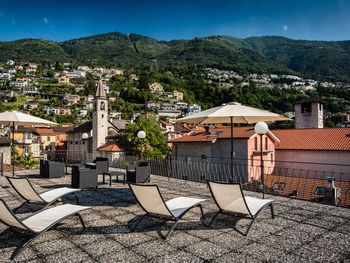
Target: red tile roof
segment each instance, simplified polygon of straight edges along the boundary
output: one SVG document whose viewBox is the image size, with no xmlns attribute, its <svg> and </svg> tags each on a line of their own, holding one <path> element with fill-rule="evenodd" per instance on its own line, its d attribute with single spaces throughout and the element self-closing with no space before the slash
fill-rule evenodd
<svg viewBox="0 0 350 263">
<path fill-rule="evenodd" d="M 107 142 L 107 143 L 97 148 L 97 151 L 112 152 L 121 152 L 125 150 L 124 148 L 112 142 Z"/>
<path fill-rule="evenodd" d="M 40 135 L 54 135 L 55 133 L 53 129 L 51 128 L 38 128 L 34 131 Z"/>
<path fill-rule="evenodd" d="M 326 151 L 350 151 L 350 128 L 326 128 L 322 129 L 301 129 L 279 130 L 275 130 L 271 131 L 280 139 L 280 142 L 275 145 L 275 149 L 280 150 L 303 150 Z"/>
<path fill-rule="evenodd" d="M 200 126 L 199 132 L 197 132 L 193 134 L 170 140 L 168 141 L 172 143 L 193 142 L 210 142 L 216 139 L 227 139 L 231 138 L 231 134 L 230 127 L 226 126 L 220 126 L 222 127 L 218 127 L 210 129 L 210 134 L 206 133 L 204 128 Z M 235 127 L 233 130 L 233 136 L 236 140 L 237 139 L 249 138 L 255 134 L 254 127 Z"/>
</svg>

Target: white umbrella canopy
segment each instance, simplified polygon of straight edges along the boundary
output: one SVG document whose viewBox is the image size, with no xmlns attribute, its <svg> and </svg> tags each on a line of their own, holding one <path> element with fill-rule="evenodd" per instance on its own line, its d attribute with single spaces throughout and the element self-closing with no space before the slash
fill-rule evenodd
<svg viewBox="0 0 350 263">
<path fill-rule="evenodd" d="M 13 148 L 14 144 L 14 129 L 16 125 L 23 125 L 38 126 L 43 127 L 54 126 L 58 125 L 57 123 L 50 121 L 37 117 L 26 114 L 18 111 L 11 110 L 9 111 L 1 112 L 0 115 L 0 125 L 3 125 L 12 127 L 12 139 L 11 148 Z M 13 177 L 15 174 L 14 165 L 12 165 L 12 167 Z"/>
<path fill-rule="evenodd" d="M 247 106 L 241 104 L 236 102 L 233 102 L 226 104 L 206 110 L 196 114 L 182 118 L 178 119 L 177 122 L 184 123 L 203 124 L 226 123 L 248 123 L 246 124 L 256 123 L 262 121 L 274 121 L 289 120 L 288 118 L 265 110 L 262 110 Z"/>
<path fill-rule="evenodd" d="M 54 126 L 58 125 L 57 123 L 50 121 L 37 117 L 23 113 L 18 111 L 11 110 L 9 111 L 1 112 L 0 115 L 0 124 L 7 126 L 20 125 L 44 126 Z"/>
</svg>

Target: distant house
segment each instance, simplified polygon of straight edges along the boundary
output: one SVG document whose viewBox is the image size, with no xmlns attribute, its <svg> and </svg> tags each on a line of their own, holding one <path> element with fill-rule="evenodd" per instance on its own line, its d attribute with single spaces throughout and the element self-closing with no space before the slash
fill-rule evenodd
<svg viewBox="0 0 350 263">
<path fill-rule="evenodd" d="M 18 126 L 15 128 L 14 137 L 15 147 L 17 148 L 20 154 L 26 155 L 30 155 L 34 157 L 39 157 L 40 155 L 40 141 L 38 135 L 35 130 L 35 128 L 30 127 Z"/>
<path fill-rule="evenodd" d="M 70 84 L 70 78 L 68 76 L 64 75 L 60 76 L 59 76 L 57 80 L 59 84 Z"/>
<path fill-rule="evenodd" d="M 56 139 L 56 135 L 53 129 L 51 128 L 38 128 L 34 131 L 39 135 L 40 141 L 40 150 L 43 151 L 55 151 Z"/>
<path fill-rule="evenodd" d="M 150 91 L 155 94 L 160 95 L 164 93 L 164 89 L 163 89 L 162 85 L 156 82 L 154 83 L 150 83 L 149 86 Z"/>
<path fill-rule="evenodd" d="M 168 146 L 169 145 L 171 148 L 171 142 L 169 142 L 170 141 L 173 139 L 179 138 L 186 135 L 189 135 L 191 131 L 191 129 L 184 126 L 184 125 L 177 123 L 170 122 L 160 121 L 160 127 L 163 132 L 165 136 L 166 141 L 168 141 Z"/>
<path fill-rule="evenodd" d="M 186 114 L 188 116 L 201 112 L 201 106 L 196 104 L 191 104 L 193 105 L 190 105 L 187 107 Z"/>
<path fill-rule="evenodd" d="M 64 97 L 64 101 L 65 99 L 68 103 L 68 105 L 74 105 L 80 102 L 80 96 L 78 95 L 66 94 Z"/>
<path fill-rule="evenodd" d="M 29 102 L 24 103 L 23 108 L 27 110 L 32 110 L 37 109 L 39 105 L 37 104 L 39 103 L 31 101 Z"/>
</svg>

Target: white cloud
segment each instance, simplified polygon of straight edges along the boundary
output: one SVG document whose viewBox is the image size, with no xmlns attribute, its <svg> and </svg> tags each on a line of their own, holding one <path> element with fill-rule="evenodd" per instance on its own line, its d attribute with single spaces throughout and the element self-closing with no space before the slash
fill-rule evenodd
<svg viewBox="0 0 350 263">
<path fill-rule="evenodd" d="M 44 17 L 43 20 L 43 21 L 45 24 L 49 24 L 49 22 L 48 18 Z"/>
<path fill-rule="evenodd" d="M 286 31 L 284 32 L 288 31 L 288 25 L 284 25 L 283 27 L 283 31 Z"/>
</svg>

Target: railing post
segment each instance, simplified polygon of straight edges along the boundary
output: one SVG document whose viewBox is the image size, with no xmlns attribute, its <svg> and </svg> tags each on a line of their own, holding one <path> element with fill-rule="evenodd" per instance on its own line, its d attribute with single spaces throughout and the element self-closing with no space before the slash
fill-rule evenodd
<svg viewBox="0 0 350 263">
<path fill-rule="evenodd" d="M 0 153 L 1 159 L 0 157 L 0 162 L 1 176 L 4 176 L 4 153 Z"/>
</svg>

